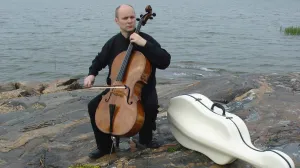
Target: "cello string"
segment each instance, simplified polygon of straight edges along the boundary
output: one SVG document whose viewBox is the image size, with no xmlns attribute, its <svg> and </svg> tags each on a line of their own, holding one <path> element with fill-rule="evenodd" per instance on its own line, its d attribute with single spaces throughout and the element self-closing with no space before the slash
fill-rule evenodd
<svg viewBox="0 0 300 168">
<path fill-rule="evenodd" d="M 133 46 L 131 42 L 130 44 L 126 54 L 125 58 L 120 69 L 120 71 L 117 77 L 117 80 L 120 81 L 122 80 L 124 72 L 129 60 L 130 54 L 128 53 L 131 53 Z M 141 17 L 138 23 L 137 29 L 136 29 L 135 33 L 139 33 L 140 29 L 142 25 L 143 17 Z"/>
<path fill-rule="evenodd" d="M 119 72 L 117 78 L 118 81 L 121 81 L 122 79 L 127 65 L 131 54 L 131 52 L 133 48 L 133 46 L 131 42 L 130 44 L 125 57 Z M 139 31 L 141 27 L 142 23 L 141 25 L 143 19 L 141 18 L 138 24 L 137 28 L 135 32 L 138 33 L 139 33 Z"/>
<path fill-rule="evenodd" d="M 132 44 L 130 42 L 130 45 L 128 49 L 125 57 L 123 62 L 119 73 L 117 79 L 119 81 L 121 81 L 123 77 L 125 70 L 125 66 L 126 68 L 129 59 L 129 55 L 131 55 L 128 53 L 131 53 L 132 48 Z M 130 52 L 128 52 L 129 50 Z"/>
</svg>

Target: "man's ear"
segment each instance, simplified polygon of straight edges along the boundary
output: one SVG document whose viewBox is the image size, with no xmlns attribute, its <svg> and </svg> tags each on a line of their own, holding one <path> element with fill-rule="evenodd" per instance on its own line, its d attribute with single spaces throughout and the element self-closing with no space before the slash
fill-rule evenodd
<svg viewBox="0 0 300 168">
<path fill-rule="evenodd" d="M 115 18 L 115 21 L 118 25 L 118 18 Z"/>
</svg>

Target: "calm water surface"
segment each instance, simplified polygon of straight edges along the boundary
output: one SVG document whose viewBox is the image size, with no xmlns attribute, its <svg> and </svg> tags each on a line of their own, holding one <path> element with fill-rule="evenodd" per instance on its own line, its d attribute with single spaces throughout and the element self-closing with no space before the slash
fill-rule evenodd
<svg viewBox="0 0 300 168">
<path fill-rule="evenodd" d="M 78 0 L 54 0 L 50 1 L 46 0 L 0 0 L 0 82 L 29 80 L 46 81 L 64 77 L 86 75 L 92 60 L 105 42 L 119 30 L 114 21 L 114 9 L 121 3 L 129 3 L 134 6 L 138 15 L 145 12 L 145 7 L 149 2 L 157 16 L 153 20 L 149 20 L 141 30 L 152 35 L 172 56 L 171 67 L 164 71 L 158 71 L 157 77 L 172 79 L 193 79 L 208 76 L 221 75 L 225 73 L 243 73 L 251 72 L 277 73 L 300 72 L 300 36 L 287 36 L 279 30 L 289 26 L 300 26 L 300 0 L 294 0 L 230 0 L 226 1 L 209 0 L 165 1 L 153 0 L 148 2 L 134 0 L 130 1 Z M 99 77 L 106 75 L 107 69 L 100 73 Z"/>
</svg>

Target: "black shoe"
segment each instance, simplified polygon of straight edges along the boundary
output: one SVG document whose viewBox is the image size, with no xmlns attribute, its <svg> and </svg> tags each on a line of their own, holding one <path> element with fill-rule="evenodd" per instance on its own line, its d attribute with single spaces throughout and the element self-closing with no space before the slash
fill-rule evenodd
<svg viewBox="0 0 300 168">
<path fill-rule="evenodd" d="M 146 144 L 140 143 L 143 145 L 148 148 L 157 148 L 161 147 L 161 145 L 155 141 L 152 141 Z"/>
<path fill-rule="evenodd" d="M 89 158 L 93 159 L 97 159 L 103 157 L 105 155 L 110 154 L 110 152 L 104 152 L 98 149 L 96 149 L 90 153 L 89 154 Z M 112 153 L 115 153 L 115 151 L 113 147 Z"/>
</svg>

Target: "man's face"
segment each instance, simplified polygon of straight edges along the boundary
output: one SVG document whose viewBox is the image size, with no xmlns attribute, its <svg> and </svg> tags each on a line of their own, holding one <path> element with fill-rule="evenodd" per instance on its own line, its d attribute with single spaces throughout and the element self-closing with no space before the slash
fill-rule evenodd
<svg viewBox="0 0 300 168">
<path fill-rule="evenodd" d="M 122 6 L 121 6 L 118 11 L 118 16 L 119 17 L 115 18 L 116 23 L 120 26 L 120 29 L 126 32 L 131 32 L 135 29 L 136 23 L 136 19 L 134 10 L 129 6 L 124 6 L 126 5 Z"/>
</svg>

